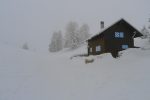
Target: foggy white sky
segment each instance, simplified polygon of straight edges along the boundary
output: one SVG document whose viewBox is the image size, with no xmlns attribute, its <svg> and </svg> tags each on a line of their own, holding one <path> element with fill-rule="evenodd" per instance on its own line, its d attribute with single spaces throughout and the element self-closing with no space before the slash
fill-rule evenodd
<svg viewBox="0 0 150 100">
<path fill-rule="evenodd" d="M 109 25 L 113 22 L 116 21 L 121 18 L 124 18 L 137 28 L 141 28 L 142 26 L 146 24 L 146 22 L 150 16 L 150 0 L 0 0 L 0 41 L 2 41 L 14 44 L 19 45 L 23 44 L 24 42 L 28 42 L 31 47 L 37 49 L 46 50 L 48 49 L 48 45 L 53 31 L 62 30 L 65 28 L 66 24 L 70 21 L 75 21 L 79 23 L 80 25 L 84 23 L 87 23 L 90 27 L 91 33 L 93 34 L 99 31 L 99 23 L 100 19 L 105 21 L 105 25 Z"/>
</svg>

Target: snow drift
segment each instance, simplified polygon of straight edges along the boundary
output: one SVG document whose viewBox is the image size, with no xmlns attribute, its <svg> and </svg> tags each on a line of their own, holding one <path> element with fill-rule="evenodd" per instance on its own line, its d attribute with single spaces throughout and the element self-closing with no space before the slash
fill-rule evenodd
<svg viewBox="0 0 150 100">
<path fill-rule="evenodd" d="M 0 44 L 0 100 L 150 100 L 150 86 L 149 88 L 150 81 L 149 74 L 150 76 L 150 69 L 149 67 L 150 63 L 149 58 L 150 60 L 150 50 L 148 49 L 144 50 L 140 48 L 138 49 L 129 49 L 121 52 L 122 56 L 117 59 L 112 58 L 110 54 L 105 54 L 97 56 L 89 56 L 94 59 L 94 62 L 89 64 L 85 64 L 86 57 L 76 57 L 71 60 L 70 57 L 73 55 L 80 53 L 80 51 L 86 51 L 86 47 L 81 47 L 81 48 L 72 52 L 70 51 L 63 51 L 58 53 L 48 54 L 39 54 L 35 52 L 27 51 L 17 48 L 12 47 L 8 45 Z M 142 45 L 144 49 L 147 46 L 144 40 L 137 40 L 136 44 Z"/>
</svg>

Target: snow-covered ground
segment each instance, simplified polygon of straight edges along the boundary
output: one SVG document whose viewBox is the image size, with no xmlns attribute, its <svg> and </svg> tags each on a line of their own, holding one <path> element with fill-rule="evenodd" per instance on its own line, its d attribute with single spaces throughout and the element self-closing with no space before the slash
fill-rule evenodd
<svg viewBox="0 0 150 100">
<path fill-rule="evenodd" d="M 146 40 L 137 39 L 135 44 L 145 49 L 138 48 L 140 49 L 129 49 L 121 52 L 123 53 L 121 57 L 117 59 L 112 58 L 110 54 L 105 54 L 97 56 L 83 57 L 77 57 L 70 59 L 71 56 L 78 54 L 82 52 L 86 52 L 86 47 L 82 47 L 77 50 L 71 51 L 63 51 L 56 53 L 42 54 L 36 53 L 38 52 L 27 51 L 14 47 L 0 43 L 0 100 L 150 100 L 150 85 L 149 87 L 150 81 L 150 52 L 149 47 Z M 93 63 L 85 64 L 85 60 L 91 58 L 95 59 Z"/>
</svg>

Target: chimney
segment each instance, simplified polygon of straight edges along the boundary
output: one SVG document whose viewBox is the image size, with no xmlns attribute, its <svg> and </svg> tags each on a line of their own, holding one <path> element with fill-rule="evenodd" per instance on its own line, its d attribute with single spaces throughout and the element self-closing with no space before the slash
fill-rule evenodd
<svg viewBox="0 0 150 100">
<path fill-rule="evenodd" d="M 100 24 L 100 28 L 101 30 L 104 29 L 104 21 L 101 21 Z"/>
</svg>

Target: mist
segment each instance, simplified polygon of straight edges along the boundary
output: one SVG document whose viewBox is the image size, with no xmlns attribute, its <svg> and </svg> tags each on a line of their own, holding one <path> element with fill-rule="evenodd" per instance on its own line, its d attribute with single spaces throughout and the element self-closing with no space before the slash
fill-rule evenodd
<svg viewBox="0 0 150 100">
<path fill-rule="evenodd" d="M 150 17 L 150 0 L 112 0 L 114 1 L 106 0 L 53 0 L 0 0 L 0 42 L 4 42 L 10 44 L 18 46 L 20 46 L 24 43 L 27 42 L 31 48 L 35 49 L 38 51 L 47 52 L 48 50 L 48 45 L 50 42 L 51 37 L 53 32 L 56 31 L 60 30 L 65 33 L 65 28 L 67 23 L 70 21 L 75 21 L 80 25 L 86 23 L 90 26 L 90 33 L 93 34 L 97 33 L 100 29 L 99 23 L 101 20 L 105 21 L 105 26 L 109 25 L 118 20 L 121 18 L 123 18 L 130 22 L 131 24 L 140 30 L 146 23 L 147 22 L 149 17 Z"/>
</svg>

